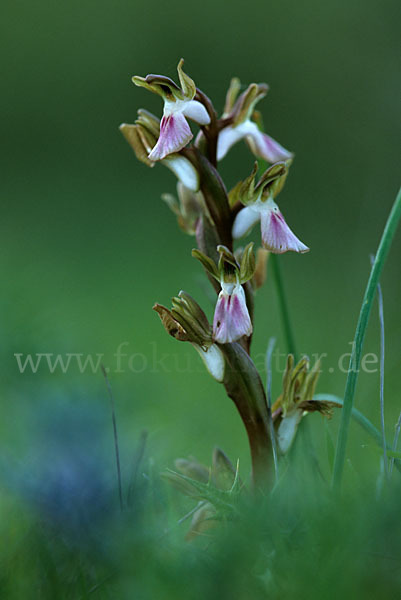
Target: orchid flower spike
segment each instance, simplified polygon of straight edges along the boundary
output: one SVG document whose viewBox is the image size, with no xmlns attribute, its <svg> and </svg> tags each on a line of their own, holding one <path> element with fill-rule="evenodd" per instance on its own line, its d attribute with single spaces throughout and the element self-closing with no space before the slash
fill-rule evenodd
<svg viewBox="0 0 401 600">
<path fill-rule="evenodd" d="M 275 163 L 279 161 L 285 161 L 292 158 L 292 154 L 271 137 L 261 131 L 255 122 L 251 120 L 256 103 L 261 99 L 266 96 L 268 89 L 267 84 L 251 84 L 246 91 L 241 94 L 237 100 L 236 100 L 240 87 L 240 83 L 237 78 L 233 78 L 226 96 L 226 101 L 223 118 L 227 118 L 229 124 L 221 130 L 218 138 L 217 151 L 217 160 L 222 160 L 226 155 L 232 146 L 240 140 L 245 139 L 254 155 L 265 160 L 270 163 Z"/>
<path fill-rule="evenodd" d="M 253 277 L 255 270 L 255 259 L 253 251 L 253 243 L 249 243 L 243 252 L 240 266 L 234 256 L 225 246 L 218 246 L 217 249 L 220 254 L 218 266 L 208 257 L 198 250 L 193 250 L 192 255 L 199 259 L 205 268 L 220 284 L 221 288 L 216 305 L 213 323 L 213 341 L 223 344 L 237 341 L 244 336 L 251 336 L 253 328 L 247 305 L 243 284 Z"/>
<path fill-rule="evenodd" d="M 135 76 L 131 79 L 138 86 L 143 87 L 161 96 L 164 101 L 164 110 L 160 126 L 160 133 L 157 143 L 147 157 L 152 161 L 158 161 L 173 153 L 177 152 L 187 145 L 193 136 L 186 118 L 190 118 L 200 125 L 204 126 L 210 124 L 210 117 L 204 105 L 200 102 L 194 99 L 196 92 L 196 87 L 194 81 L 182 71 L 183 59 L 180 59 L 177 69 L 181 87 L 177 86 L 173 80 L 164 76 L 151 74 L 144 77 Z"/>
<path fill-rule="evenodd" d="M 262 176 L 255 186 L 255 179 L 258 166 L 256 162 L 252 173 L 244 182 L 240 182 L 230 194 L 232 202 L 238 200 L 246 206 L 238 212 L 234 221 L 232 233 L 234 240 L 247 234 L 257 221 L 261 221 L 261 234 L 263 247 L 273 253 L 280 254 L 290 251 L 301 253 L 309 251 L 308 247 L 300 241 L 288 226 L 274 199 L 283 187 L 288 171 L 289 163 L 281 162 L 271 166 Z"/>
<path fill-rule="evenodd" d="M 135 124 L 125 124 L 120 125 L 120 130 L 134 151 L 138 159 L 152 168 L 156 163 L 148 158 L 156 144 L 160 133 L 160 122 L 158 118 L 144 109 L 140 109 Z M 200 182 L 198 173 L 196 169 L 189 159 L 179 153 L 171 153 L 159 162 L 170 169 L 184 186 L 193 192 L 198 191 Z"/>
<path fill-rule="evenodd" d="M 199 354 L 207 369 L 214 379 L 219 382 L 224 382 L 225 362 L 222 352 L 218 346 L 213 342 L 210 325 L 205 314 L 195 300 L 187 293 L 180 291 L 178 297 L 172 298 L 172 311 L 159 304 L 155 304 L 153 308 L 159 315 L 165 329 L 171 336 L 180 341 L 189 341 Z"/>
</svg>

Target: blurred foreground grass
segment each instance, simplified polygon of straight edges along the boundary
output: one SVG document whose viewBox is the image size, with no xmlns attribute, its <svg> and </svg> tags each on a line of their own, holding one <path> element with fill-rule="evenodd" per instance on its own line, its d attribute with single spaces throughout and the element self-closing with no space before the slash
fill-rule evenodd
<svg viewBox="0 0 401 600">
<path fill-rule="evenodd" d="M 202 598 L 250 600 L 262 598 L 359 599 L 398 598 L 401 584 L 401 535 L 399 515 L 400 476 L 397 472 L 391 485 L 380 489 L 374 486 L 362 486 L 355 481 L 341 500 L 329 494 L 327 486 L 306 460 L 296 459 L 272 496 L 263 502 L 244 504 L 240 519 L 220 524 L 190 543 L 183 541 L 188 522 L 177 523 L 195 504 L 167 488 L 157 476 L 160 466 L 144 458 L 133 488 L 131 505 L 121 514 L 116 501 L 116 490 L 99 484 L 99 473 L 85 472 L 74 497 L 70 487 L 63 487 L 63 471 L 58 471 L 57 478 L 38 480 L 34 504 L 27 499 L 16 502 L 14 495 L 2 495 L 1 507 L 2 520 L 0 542 L 1 575 L 0 580 L 0 596 L 8 600 L 34 598 L 78 599 L 83 598 L 198 599 Z M 69 476 L 78 477 L 83 475 L 73 471 Z"/>
</svg>

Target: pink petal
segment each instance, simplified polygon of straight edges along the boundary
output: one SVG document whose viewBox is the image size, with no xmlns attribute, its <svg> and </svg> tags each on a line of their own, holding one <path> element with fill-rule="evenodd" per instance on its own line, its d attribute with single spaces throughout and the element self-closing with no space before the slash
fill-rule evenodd
<svg viewBox="0 0 401 600">
<path fill-rule="evenodd" d="M 291 230 L 285 221 L 283 216 L 277 207 L 276 210 L 263 211 L 261 214 L 261 221 L 262 241 L 264 247 L 274 253 L 281 254 L 290 251 L 301 253 L 309 251 L 309 248 L 300 241 Z"/>
<path fill-rule="evenodd" d="M 231 295 L 222 290 L 219 295 L 216 306 L 213 324 L 213 335 L 216 342 L 223 343 L 228 343 L 236 341 L 242 337 L 251 335 L 252 331 L 252 325 L 246 303 L 245 294 L 241 285 L 236 285 Z"/>
<path fill-rule="evenodd" d="M 160 160 L 172 153 L 177 152 L 183 148 L 192 139 L 193 135 L 183 114 L 177 112 L 177 113 L 162 117 L 160 127 L 160 135 L 157 143 L 149 155 L 149 159 L 153 161 Z"/>
<path fill-rule="evenodd" d="M 281 161 L 285 161 L 291 158 L 293 155 L 276 141 L 266 134 L 259 131 L 256 126 L 252 132 L 252 134 L 247 136 L 248 143 L 253 153 L 271 163 L 275 163 Z"/>
</svg>

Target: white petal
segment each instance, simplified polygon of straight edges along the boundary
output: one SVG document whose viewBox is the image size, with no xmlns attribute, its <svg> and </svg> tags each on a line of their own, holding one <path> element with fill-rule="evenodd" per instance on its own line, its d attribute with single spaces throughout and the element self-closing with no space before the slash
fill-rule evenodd
<svg viewBox="0 0 401 600">
<path fill-rule="evenodd" d="M 296 409 L 286 415 L 281 422 L 279 426 L 278 431 L 277 438 L 280 451 L 284 454 L 289 450 L 295 437 L 299 424 L 302 418 L 302 410 Z"/>
<path fill-rule="evenodd" d="M 217 145 L 217 160 L 222 160 L 226 155 L 232 146 L 245 137 L 248 129 L 243 127 L 245 123 L 243 123 L 235 127 L 231 126 L 226 127 L 219 133 Z"/>
<path fill-rule="evenodd" d="M 216 344 L 212 344 L 206 351 L 196 344 L 192 344 L 198 352 L 202 359 L 207 369 L 214 379 L 221 383 L 224 379 L 225 363 L 224 357 L 221 351 Z"/>
<path fill-rule="evenodd" d="M 242 209 L 238 213 L 235 218 L 232 230 L 232 235 L 234 239 L 238 239 L 242 237 L 248 233 L 248 232 L 260 218 L 260 212 L 251 206 L 247 206 Z"/>
<path fill-rule="evenodd" d="M 190 161 L 185 157 L 178 154 L 173 154 L 168 156 L 161 162 L 171 170 L 185 187 L 195 192 L 199 190 L 199 176 L 197 171 Z"/>
<path fill-rule="evenodd" d="M 192 100 L 185 102 L 182 111 L 185 116 L 191 119 L 200 125 L 208 125 L 210 122 L 210 118 L 205 106 L 201 103 L 195 100 Z"/>
</svg>

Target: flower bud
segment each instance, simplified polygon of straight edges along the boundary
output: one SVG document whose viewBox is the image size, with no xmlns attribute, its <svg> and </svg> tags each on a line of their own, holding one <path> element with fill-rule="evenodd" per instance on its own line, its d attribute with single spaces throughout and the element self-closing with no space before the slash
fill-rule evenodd
<svg viewBox="0 0 401 600">
<path fill-rule="evenodd" d="M 136 158 L 151 168 L 156 164 L 148 158 L 150 152 L 152 147 L 152 140 L 147 134 L 146 130 L 137 125 L 126 124 L 124 123 L 120 125 L 120 130 L 135 153 Z"/>
<path fill-rule="evenodd" d="M 200 502 L 198 508 L 195 512 L 192 518 L 190 528 L 186 536 L 186 540 L 190 541 L 199 535 L 203 535 L 211 528 L 215 527 L 218 521 L 216 514 L 216 510 L 212 504 L 208 502 Z"/>
<path fill-rule="evenodd" d="M 286 369 L 283 378 L 283 392 L 273 406 L 272 411 L 273 415 L 278 413 L 279 424 L 277 430 L 277 438 L 280 451 L 284 454 L 290 449 L 298 429 L 299 424 L 304 416 L 311 412 L 320 412 L 323 416 L 330 417 L 332 413 L 332 406 L 336 406 L 336 402 L 324 401 L 318 401 L 314 399 L 315 390 L 320 371 L 320 361 L 316 362 L 312 369 L 310 368 L 309 359 L 305 356 L 294 366 L 294 356 L 288 355 Z"/>
<path fill-rule="evenodd" d="M 212 478 L 214 483 L 217 488 L 228 491 L 231 490 L 236 480 L 237 472 L 232 463 L 225 453 L 219 448 L 215 447 L 213 452 L 212 473 Z M 241 480 L 240 483 L 242 485 Z"/>
<path fill-rule="evenodd" d="M 223 114 L 223 118 L 229 116 L 232 111 L 241 87 L 239 78 L 235 77 L 231 79 L 229 88 L 227 92 Z"/>
<path fill-rule="evenodd" d="M 188 477 L 196 480 L 206 484 L 210 481 L 210 469 L 193 458 L 187 459 L 181 459 L 176 459 L 174 464 L 176 469 Z"/>
<path fill-rule="evenodd" d="M 180 341 L 189 341 L 194 347 L 202 359 L 207 369 L 214 379 L 221 383 L 224 380 L 225 362 L 222 352 L 217 345 L 213 343 L 210 326 L 206 316 L 194 299 L 183 291 L 181 291 L 178 296 L 172 300 L 173 307 L 171 311 L 162 305 L 155 304 L 153 308 L 159 315 L 166 330 L 171 336 Z"/>
<path fill-rule="evenodd" d="M 202 213 L 202 203 L 200 195 L 196 194 L 180 182 L 177 182 L 177 189 L 178 201 L 172 194 L 163 194 L 162 198 L 177 217 L 178 224 L 184 232 L 190 235 L 194 235 L 196 231 L 197 222 Z"/>
</svg>

